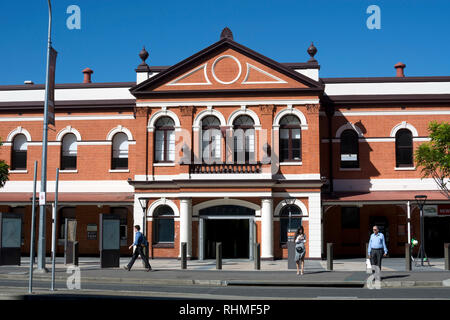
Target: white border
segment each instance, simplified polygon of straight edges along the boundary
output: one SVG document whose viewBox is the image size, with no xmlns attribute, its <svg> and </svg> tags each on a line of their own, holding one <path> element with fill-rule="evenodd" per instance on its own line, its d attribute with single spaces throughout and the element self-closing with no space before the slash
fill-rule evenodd
<svg viewBox="0 0 450 320">
<path fill-rule="evenodd" d="M 223 199 L 218 199 L 210 200 L 203 202 L 200 203 L 193 206 L 192 209 L 193 216 L 199 216 L 199 211 L 203 209 L 220 205 L 234 205 L 241 206 L 255 210 L 255 216 L 258 217 L 261 215 L 261 206 L 254 204 L 254 203 L 238 199 L 221 198 Z"/>
<path fill-rule="evenodd" d="M 179 77 L 167 84 L 165 85 L 170 86 L 174 86 L 193 85 L 210 85 L 212 84 L 209 79 L 207 75 L 207 63 L 204 64 L 183 75 Z M 193 74 L 199 70 L 199 69 L 203 68 L 204 70 L 204 74 L 206 82 L 200 83 L 178 83 L 178 81 L 180 81 Z"/>
<path fill-rule="evenodd" d="M 302 214 L 302 218 L 304 216 L 309 216 L 308 211 L 306 207 L 303 202 L 298 199 L 295 199 L 294 205 L 298 206 L 301 210 Z M 273 216 L 280 217 L 280 212 L 283 207 L 287 205 L 286 201 L 284 200 L 283 200 L 275 207 Z M 309 198 L 308 199 L 309 201 Z"/>
<path fill-rule="evenodd" d="M 237 81 L 240 77 L 242 72 L 242 68 L 241 64 L 238 59 L 231 55 L 224 55 L 217 58 L 212 65 L 211 72 L 213 76 L 216 81 L 222 84 L 231 84 Z M 214 70 L 215 68 L 216 63 L 225 58 L 232 58 L 237 63 L 239 70 L 238 75 L 232 80 L 227 82 L 219 80 L 217 77 Z"/>
<path fill-rule="evenodd" d="M 180 120 L 179 119 L 177 115 L 172 111 L 165 109 L 167 108 L 161 108 L 163 109 L 156 112 L 150 117 L 149 122 L 147 128 L 149 132 L 153 132 L 155 129 L 155 124 L 158 119 L 164 116 L 170 117 L 174 122 L 175 124 L 175 129 L 177 132 L 177 129 L 181 128 Z"/>
<path fill-rule="evenodd" d="M 405 121 L 404 121 L 399 124 L 396 125 L 391 131 L 390 136 L 395 138 L 397 132 L 401 129 L 407 129 L 411 131 L 413 137 L 418 137 L 418 132 L 416 128 L 411 124 Z"/>
<path fill-rule="evenodd" d="M 251 64 L 247 62 L 246 64 L 247 66 L 247 72 L 244 81 L 240 84 L 272 84 L 287 83 L 286 81 L 275 76 Z M 248 78 L 250 74 L 250 69 L 254 69 L 259 72 L 275 80 L 276 81 L 247 81 Z"/>
<path fill-rule="evenodd" d="M 280 121 L 285 115 L 289 115 L 291 114 L 295 115 L 299 118 L 300 122 L 301 129 L 303 130 L 307 130 L 308 126 L 306 118 L 304 114 L 300 111 L 294 108 L 292 108 L 292 105 L 288 105 L 288 107 L 281 110 L 277 113 L 274 119 L 273 125 L 273 129 L 278 130 Z"/>
<path fill-rule="evenodd" d="M 18 127 L 10 132 L 7 137 L 7 142 L 11 142 L 12 143 L 13 138 L 18 134 L 22 134 L 26 136 L 27 142 L 28 142 L 32 141 L 30 133 L 27 130 L 20 126 L 18 126 Z"/>
<path fill-rule="evenodd" d="M 242 115 L 246 115 L 252 118 L 254 122 L 254 126 L 256 130 L 260 130 L 261 126 L 260 120 L 258 116 L 254 111 L 250 110 L 244 106 L 240 107 L 242 108 L 236 110 L 232 112 L 228 118 L 228 120 L 227 125 L 231 127 L 233 126 L 233 123 L 236 118 Z"/>
<path fill-rule="evenodd" d="M 106 138 L 107 141 L 112 141 L 113 137 L 116 133 L 122 132 L 126 134 L 128 138 L 128 141 L 133 140 L 134 140 L 130 130 L 126 128 L 121 125 L 118 125 L 118 126 L 110 130 Z"/>
<path fill-rule="evenodd" d="M 56 137 L 56 141 L 60 141 L 61 142 L 65 134 L 71 133 L 75 135 L 78 142 L 82 140 L 82 138 L 79 132 L 79 131 L 69 125 L 61 130 L 59 132 Z"/>
<path fill-rule="evenodd" d="M 162 205 L 166 205 L 172 208 L 172 209 L 174 213 L 174 217 L 179 217 L 180 215 L 179 209 L 178 208 L 174 202 L 172 200 L 164 198 L 162 198 L 153 202 L 149 207 L 146 212 L 147 217 L 149 217 L 153 218 L 153 214 L 154 212 L 157 208 L 158 207 Z M 138 195 L 140 194 L 135 194 Z"/>
<path fill-rule="evenodd" d="M 347 123 L 338 128 L 338 129 L 336 132 L 336 138 L 340 138 L 342 132 L 348 129 L 355 130 L 358 135 L 359 138 L 363 138 L 363 134 L 360 128 L 354 124 L 349 122 L 347 122 Z"/>
</svg>

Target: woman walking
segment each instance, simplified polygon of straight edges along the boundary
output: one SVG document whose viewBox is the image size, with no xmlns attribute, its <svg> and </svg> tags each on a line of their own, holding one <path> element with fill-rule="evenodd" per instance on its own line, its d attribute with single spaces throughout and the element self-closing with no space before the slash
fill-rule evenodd
<svg viewBox="0 0 450 320">
<path fill-rule="evenodd" d="M 305 274 L 304 273 L 304 263 L 305 251 L 306 236 L 304 232 L 303 226 L 300 226 L 297 231 L 296 233 L 295 240 L 295 244 L 296 252 L 295 259 L 297 266 L 297 275 L 299 275 L 299 271 L 300 265 L 301 263 L 301 275 Z"/>
</svg>

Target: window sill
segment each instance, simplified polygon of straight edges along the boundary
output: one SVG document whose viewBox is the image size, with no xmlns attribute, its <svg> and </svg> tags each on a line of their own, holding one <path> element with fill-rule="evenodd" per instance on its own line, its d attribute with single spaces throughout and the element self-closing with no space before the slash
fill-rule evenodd
<svg viewBox="0 0 450 320">
<path fill-rule="evenodd" d="M 110 169 L 109 172 L 112 173 L 128 173 L 131 171 L 128 169 Z"/>
<path fill-rule="evenodd" d="M 295 166 L 300 165 L 298 166 L 302 165 L 302 162 L 300 161 L 296 162 L 282 162 L 281 161 L 280 166 Z"/>
<path fill-rule="evenodd" d="M 339 171 L 361 171 L 361 168 L 339 168 Z"/>
<path fill-rule="evenodd" d="M 416 167 L 395 167 L 395 171 L 415 171 L 416 169 Z"/>
<path fill-rule="evenodd" d="M 154 163 L 153 166 L 156 167 L 174 167 L 175 165 L 175 163 L 171 162 L 169 163 Z"/>
<path fill-rule="evenodd" d="M 29 173 L 28 172 L 28 170 L 9 170 L 9 173 L 25 174 Z"/>
<path fill-rule="evenodd" d="M 174 243 L 156 243 L 158 244 L 153 244 L 152 247 L 155 248 L 175 248 Z"/>
<path fill-rule="evenodd" d="M 58 172 L 63 173 L 78 173 L 78 170 L 61 170 Z"/>
</svg>

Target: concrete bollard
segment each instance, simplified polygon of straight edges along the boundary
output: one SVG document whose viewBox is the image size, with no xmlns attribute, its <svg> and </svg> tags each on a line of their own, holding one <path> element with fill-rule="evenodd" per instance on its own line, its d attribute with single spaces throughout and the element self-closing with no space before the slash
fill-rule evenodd
<svg viewBox="0 0 450 320">
<path fill-rule="evenodd" d="M 332 271 L 333 269 L 333 243 L 327 243 L 327 269 L 328 271 Z"/>
<path fill-rule="evenodd" d="M 405 246 L 405 270 L 407 271 L 411 271 L 411 266 L 412 268 L 411 261 L 411 247 L 409 243 L 406 243 Z"/>
<path fill-rule="evenodd" d="M 187 269 L 187 244 L 186 242 L 182 242 L 181 245 L 181 269 Z"/>
<path fill-rule="evenodd" d="M 445 243 L 444 246 L 444 251 L 445 269 L 446 271 L 450 271 L 450 243 Z"/>
<path fill-rule="evenodd" d="M 260 261 L 260 245 L 261 244 L 257 243 L 255 245 L 254 255 L 255 255 L 254 259 L 255 265 L 255 270 L 260 270 L 261 266 Z"/>
<path fill-rule="evenodd" d="M 217 270 L 221 270 L 222 268 L 222 243 L 218 242 L 217 244 L 216 242 L 216 268 Z"/>
</svg>

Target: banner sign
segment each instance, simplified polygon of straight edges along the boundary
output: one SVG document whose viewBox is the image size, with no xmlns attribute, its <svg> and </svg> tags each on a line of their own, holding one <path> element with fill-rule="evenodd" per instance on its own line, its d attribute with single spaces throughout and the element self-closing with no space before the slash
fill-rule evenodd
<svg viewBox="0 0 450 320">
<path fill-rule="evenodd" d="M 48 75 L 48 90 L 47 95 L 48 107 L 47 120 L 48 124 L 55 125 L 55 71 L 56 65 L 57 51 L 50 47 L 50 56 Z"/>
<path fill-rule="evenodd" d="M 438 215 L 450 215 L 450 204 L 446 204 L 444 205 L 438 205 Z"/>
</svg>

